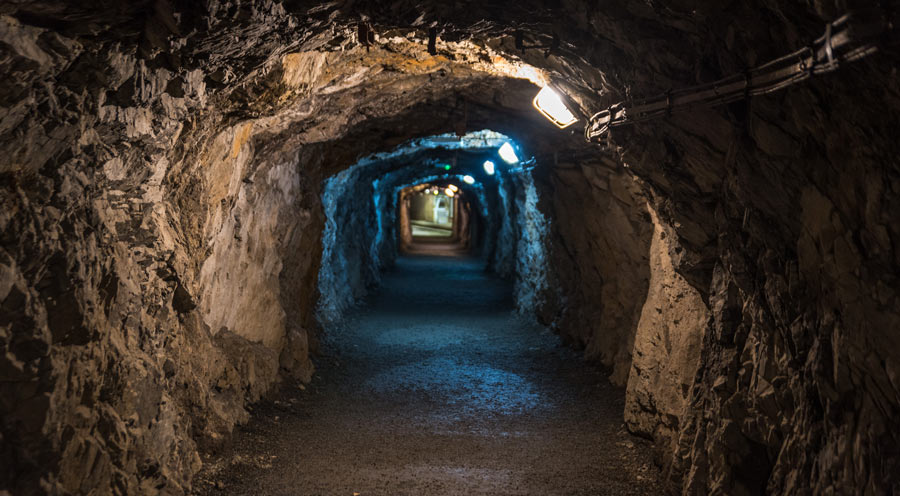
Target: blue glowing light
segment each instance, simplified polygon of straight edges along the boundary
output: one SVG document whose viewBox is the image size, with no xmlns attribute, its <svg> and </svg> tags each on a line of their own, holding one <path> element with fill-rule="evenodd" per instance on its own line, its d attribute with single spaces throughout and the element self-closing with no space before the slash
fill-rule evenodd
<svg viewBox="0 0 900 496">
<path fill-rule="evenodd" d="M 498 151 L 498 153 L 502 159 L 506 162 L 510 164 L 514 164 L 520 162 L 512 146 L 508 141 L 502 145 Z"/>
</svg>

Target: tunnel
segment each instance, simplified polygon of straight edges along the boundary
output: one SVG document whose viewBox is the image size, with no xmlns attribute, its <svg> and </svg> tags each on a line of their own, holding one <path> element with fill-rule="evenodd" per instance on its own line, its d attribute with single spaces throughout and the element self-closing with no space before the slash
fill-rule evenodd
<svg viewBox="0 0 900 496">
<path fill-rule="evenodd" d="M 158 0 L 77 2 L 23 0 L 0 3 L 0 393 L 0 495 L 159 494 L 614 494 L 900 494 L 900 102 L 895 1 L 723 2 L 609 0 L 605 2 L 371 0 Z"/>
</svg>

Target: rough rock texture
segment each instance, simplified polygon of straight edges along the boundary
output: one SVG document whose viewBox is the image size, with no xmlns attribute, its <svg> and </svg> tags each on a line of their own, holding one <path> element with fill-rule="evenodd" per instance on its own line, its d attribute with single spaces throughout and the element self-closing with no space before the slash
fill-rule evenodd
<svg viewBox="0 0 900 496">
<path fill-rule="evenodd" d="M 688 414 L 686 409 L 699 362 L 702 336 L 709 317 L 709 312 L 699 293 L 676 272 L 672 261 L 677 252 L 673 229 L 659 222 L 658 216 L 652 208 L 648 208 L 654 228 L 650 251 L 650 276 L 648 290 L 637 326 L 626 393 L 625 422 L 631 432 L 656 440 L 662 465 L 670 463 L 670 454 L 673 450 L 682 421 Z"/>
<path fill-rule="evenodd" d="M 554 79 L 584 111 L 732 74 L 810 42 L 846 2 L 605 2 L 601 7 L 536 0 L 468 5 L 420 0 L 335 2 L 288 1 L 103 3 L 86 7 L 50 0 L 0 4 L 0 205 L 0 454 L 0 485 L 14 493 L 178 493 L 187 489 L 198 464 L 197 446 L 216 446 L 246 414 L 243 406 L 268 390 L 282 373 L 310 376 L 324 216 L 321 201 L 323 181 L 373 153 L 389 151 L 413 138 L 465 129 L 492 129 L 514 138 L 537 158 L 532 193 L 526 178 L 504 198 L 534 222 L 498 230 L 498 240 L 530 239 L 518 260 L 547 260 L 546 288 L 527 275 L 522 295 L 565 337 L 612 366 L 618 383 L 635 373 L 631 405 L 658 405 L 633 428 L 673 447 L 663 455 L 671 490 L 688 494 L 814 494 L 900 491 L 900 383 L 899 299 L 900 177 L 895 117 L 900 102 L 894 49 L 822 80 L 720 109 L 697 111 L 615 132 L 611 149 L 586 148 L 578 136 L 556 131 L 529 108 L 535 84 Z M 648 343 L 665 322 L 644 319 L 645 296 L 666 298 L 678 275 L 700 296 L 711 316 L 700 332 L 700 360 L 683 415 L 675 413 L 691 357 Z M 673 272 L 649 262 L 652 225 L 641 199 L 648 198 L 668 241 Z M 517 51 L 509 30 L 519 24 L 536 43 L 559 31 L 565 39 L 558 55 Z M 500 256 L 495 269 L 510 274 L 541 273 L 535 268 Z M 377 27 L 373 46 L 358 44 L 355 24 L 363 18 Z M 672 355 L 677 377 L 639 375 Z M 442 30 L 437 57 L 425 51 L 425 27 Z M 541 240 L 539 217 L 550 219 L 549 234 Z M 598 162 L 611 172 L 576 171 Z M 679 313 L 679 304 L 666 302 L 664 314 Z M 631 343 L 643 354 L 633 369 Z"/>
<path fill-rule="evenodd" d="M 716 491 L 733 494 L 858 492 L 879 494 L 897 489 L 898 453 L 896 342 L 891 331 L 897 324 L 896 301 L 897 223 L 888 212 L 896 211 L 897 146 L 889 118 L 872 110 L 898 102 L 898 86 L 887 58 L 851 67 L 831 78 L 722 111 L 700 111 L 666 122 L 641 127 L 619 137 L 626 140 L 625 161 L 665 199 L 657 202 L 663 220 L 673 226 L 682 250 L 674 266 L 708 303 L 712 318 L 702 337 L 700 372 L 691 392 L 689 416 L 682 424 L 672 472 L 673 485 L 693 495 Z"/>
<path fill-rule="evenodd" d="M 545 194 L 552 217 L 551 254 L 552 279 L 557 290 L 542 318 L 552 323 L 564 337 L 584 348 L 588 357 L 598 359 L 613 369 L 611 381 L 622 386 L 628 379 L 635 334 L 643 302 L 647 293 L 649 272 L 648 258 L 652 228 L 639 185 L 615 164 L 585 157 L 573 157 L 573 160 L 560 160 L 550 173 L 548 189 Z"/>
<path fill-rule="evenodd" d="M 878 65 L 853 68 L 834 78 L 769 99 L 753 101 L 748 126 L 727 123 L 720 115 L 707 114 L 676 121 L 683 131 L 655 130 L 682 137 L 676 148 L 637 152 L 630 164 L 663 190 L 666 168 L 651 174 L 649 163 L 678 163 L 698 180 L 671 186 L 672 202 L 663 206 L 684 249 L 676 266 L 709 303 L 712 319 L 703 336 L 700 373 L 692 391 L 690 414 L 682 426 L 672 477 L 686 492 L 699 494 L 711 490 L 751 494 L 764 490 L 774 493 L 849 491 L 850 487 L 872 494 L 895 490 L 899 473 L 895 341 L 891 330 L 897 326 L 896 299 L 896 221 L 887 214 L 896 208 L 896 192 L 888 189 L 898 171 L 891 170 L 898 152 L 889 122 L 873 114 L 859 114 L 855 109 L 897 99 L 897 84 L 866 88 L 850 81 L 877 79 Z M 829 114 L 816 110 L 819 92 L 830 94 Z M 709 198 L 705 204 L 687 201 L 700 193 Z M 716 122 L 721 125 L 697 127 L 690 122 Z M 717 177 L 718 181 L 700 182 L 699 177 Z"/>
<path fill-rule="evenodd" d="M 444 149 L 428 150 L 429 139 L 405 143 L 394 152 L 367 157 L 345 170 L 328 178 L 323 189 L 322 199 L 326 220 L 323 243 L 323 256 L 318 281 L 320 296 L 317 313 L 321 321 L 330 322 L 338 320 L 349 307 L 357 302 L 379 283 L 381 272 L 392 264 L 398 253 L 402 227 L 400 213 L 401 191 L 410 186 L 431 181 L 448 181 L 458 185 L 463 195 L 476 205 L 475 213 L 483 220 L 483 232 L 475 235 L 481 242 L 472 248 L 472 254 L 480 256 L 486 263 L 496 257 L 495 253 L 515 253 L 518 239 L 506 240 L 498 244 L 497 226 L 503 224 L 509 231 L 516 222 L 515 212 L 506 210 L 511 206 L 498 201 L 498 182 L 506 173 L 500 172 L 495 176 L 480 175 L 482 181 L 469 186 L 460 179 L 466 174 L 478 175 L 485 158 L 496 154 L 496 146 L 491 142 L 486 147 L 481 140 L 472 139 L 472 146 L 467 146 L 468 139 L 461 141 L 459 150 L 452 152 Z M 458 164 L 454 170 L 445 171 L 442 164 L 452 162 Z"/>
<path fill-rule="evenodd" d="M 2 390 L 3 487 L 15 491 L 143 493 L 183 491 L 198 466 L 197 446 L 215 447 L 245 415 L 244 403 L 258 399 L 278 380 L 279 370 L 308 380 L 312 369 L 307 353 L 314 347 L 316 284 L 324 218 L 319 200 L 321 181 L 365 154 L 389 148 L 391 139 L 370 141 L 374 129 L 393 128 L 395 145 L 426 129 L 426 115 L 434 132 L 447 130 L 458 111 L 430 98 L 466 90 L 493 105 L 472 112 L 473 123 L 505 106 L 490 89 L 503 73 L 473 54 L 469 65 L 432 57 L 402 38 L 373 53 L 346 38 L 335 46 L 322 44 L 333 37 L 313 39 L 318 20 L 303 32 L 279 4 L 264 2 L 221 12 L 212 3 L 204 13 L 160 3 L 145 18 L 123 9 L 120 16 L 64 8 L 50 12 L 7 6 L 2 21 L 4 79 L 3 152 L 13 159 L 3 163 L 2 215 Z M 372 105 L 352 114 L 340 111 L 362 101 Z M 529 89 L 513 83 L 509 94 Z M 96 16 L 97 24 L 75 20 Z"/>
</svg>

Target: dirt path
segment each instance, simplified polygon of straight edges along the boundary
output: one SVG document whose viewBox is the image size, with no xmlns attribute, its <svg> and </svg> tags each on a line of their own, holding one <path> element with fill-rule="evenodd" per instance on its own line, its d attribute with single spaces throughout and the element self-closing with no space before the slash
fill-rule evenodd
<svg viewBox="0 0 900 496">
<path fill-rule="evenodd" d="M 236 434 L 234 449 L 208 464 L 195 483 L 199 494 L 310 495 L 502 495 L 639 495 L 660 493 L 646 442 L 627 435 L 622 424 L 623 392 L 608 385 L 605 373 L 585 363 L 549 332 L 514 315 L 509 284 L 485 273 L 477 262 L 450 258 L 399 258 L 396 270 L 386 275 L 379 293 L 346 320 L 340 329 L 330 329 L 322 350 L 332 356 L 318 359 L 318 376 L 305 390 L 287 385 L 277 399 L 256 406 L 253 420 Z"/>
</svg>

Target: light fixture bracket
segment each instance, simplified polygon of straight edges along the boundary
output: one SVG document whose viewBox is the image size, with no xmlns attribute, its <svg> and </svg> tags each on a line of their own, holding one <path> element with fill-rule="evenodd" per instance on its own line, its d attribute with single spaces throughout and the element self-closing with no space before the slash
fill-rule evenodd
<svg viewBox="0 0 900 496">
<path fill-rule="evenodd" d="M 525 45 L 524 32 L 520 29 L 515 30 L 515 47 L 524 54 L 526 50 L 533 49 L 546 49 L 545 54 L 545 58 L 548 58 L 552 55 L 556 55 L 560 46 L 560 39 L 557 33 L 552 33 L 552 38 L 549 44 L 537 44 Z"/>
</svg>

